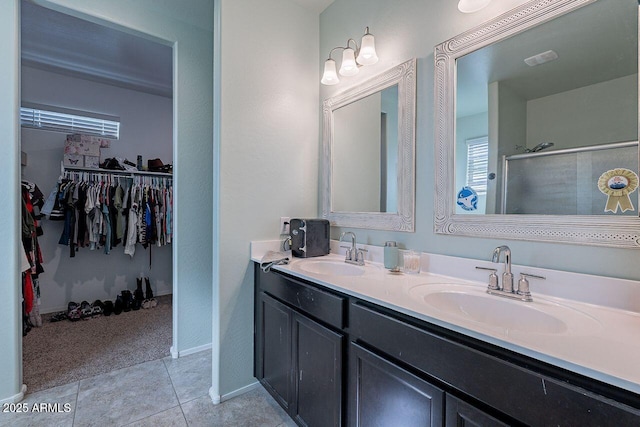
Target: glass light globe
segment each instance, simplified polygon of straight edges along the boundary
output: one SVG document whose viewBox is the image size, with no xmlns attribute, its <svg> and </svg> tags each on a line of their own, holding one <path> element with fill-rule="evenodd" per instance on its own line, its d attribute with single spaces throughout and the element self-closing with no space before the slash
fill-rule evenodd
<svg viewBox="0 0 640 427">
<path fill-rule="evenodd" d="M 325 63 L 323 76 L 320 82 L 325 85 L 334 85 L 339 83 L 339 79 L 337 75 L 336 69 L 336 65 L 335 61 L 331 59 L 326 59 Z"/>
</svg>

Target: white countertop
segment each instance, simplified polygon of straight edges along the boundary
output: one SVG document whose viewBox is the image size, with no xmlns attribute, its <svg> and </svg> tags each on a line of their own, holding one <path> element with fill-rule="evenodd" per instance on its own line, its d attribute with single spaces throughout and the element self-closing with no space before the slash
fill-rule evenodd
<svg viewBox="0 0 640 427">
<path fill-rule="evenodd" d="M 333 254 L 322 257 L 305 259 L 293 258 L 291 264 L 273 267 L 292 275 L 446 328 L 621 388 L 640 395 L 640 314 L 636 307 L 640 306 L 640 283 L 634 281 L 525 267 L 512 266 L 516 282 L 521 271 L 546 276 L 546 281 L 531 280 L 532 303 L 506 300 L 485 294 L 488 272 L 476 270 L 474 266 L 497 267 L 490 262 L 422 253 L 420 274 L 392 274 L 381 265 L 382 247 L 367 246 L 369 260 L 362 276 L 340 276 L 313 273 L 300 268 L 301 263 L 322 259 L 339 262 L 344 260 L 344 255 Z M 439 309 L 435 306 L 423 303 L 422 294 L 437 288 L 454 292 L 462 289 L 480 297 L 497 298 L 511 304 L 527 305 L 523 310 L 536 310 L 560 315 L 567 313 L 567 331 L 548 333 L 533 332 L 486 324 Z M 251 260 L 259 263 L 266 250 L 278 250 L 278 241 L 252 242 Z M 336 242 L 332 240 L 332 251 L 339 252 Z M 575 294 L 577 298 L 567 299 L 566 294 Z M 516 314 L 520 306 L 513 306 Z"/>
</svg>

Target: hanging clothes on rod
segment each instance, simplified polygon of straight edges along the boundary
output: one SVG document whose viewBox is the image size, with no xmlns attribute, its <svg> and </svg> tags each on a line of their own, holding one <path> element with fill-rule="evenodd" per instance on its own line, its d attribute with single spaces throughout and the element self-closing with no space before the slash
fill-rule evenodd
<svg viewBox="0 0 640 427">
<path fill-rule="evenodd" d="M 22 202 L 22 247 L 24 256 L 23 262 L 27 261 L 21 266 L 22 280 L 21 284 L 23 299 L 23 336 L 27 334 L 32 327 L 42 327 L 42 320 L 39 312 L 40 296 L 39 274 L 43 272 L 43 260 L 38 238 L 44 234 L 39 221 L 41 219 L 40 210 L 44 203 L 44 196 L 36 185 L 28 181 L 22 180 L 21 186 Z"/>
<path fill-rule="evenodd" d="M 74 257 L 77 250 L 85 247 L 91 250 L 103 249 L 105 255 L 122 243 L 125 253 L 133 257 L 137 242 L 146 248 L 150 245 L 161 246 L 171 243 L 172 217 L 172 176 L 147 176 L 125 172 L 99 172 L 64 169 L 58 183 L 57 204 L 63 209 L 65 222 L 59 243 L 70 247 L 70 257 Z"/>
</svg>

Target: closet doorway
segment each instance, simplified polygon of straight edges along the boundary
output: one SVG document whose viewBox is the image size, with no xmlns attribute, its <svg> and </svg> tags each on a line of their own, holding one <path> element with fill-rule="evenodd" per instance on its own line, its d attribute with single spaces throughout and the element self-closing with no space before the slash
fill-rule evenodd
<svg viewBox="0 0 640 427">
<path fill-rule="evenodd" d="M 37 185 L 44 201 L 50 197 L 57 198 L 56 209 L 63 209 L 62 219 L 56 220 L 49 214 L 38 218 L 37 249 L 31 252 L 35 258 L 41 257 L 30 312 L 23 326 L 23 380 L 30 393 L 169 355 L 172 342 L 173 312 L 172 308 L 173 276 L 170 209 L 172 178 L 168 173 L 173 162 L 173 54 L 171 46 L 21 1 L 21 79 L 22 107 L 95 118 L 106 118 L 119 124 L 119 138 L 92 138 L 87 131 L 60 131 L 21 127 L 22 180 Z M 95 188 L 98 199 L 106 208 L 97 242 L 83 239 L 91 232 L 78 225 L 90 215 L 99 215 L 102 210 L 87 210 L 81 221 L 79 198 L 87 188 Z M 133 210 L 133 200 L 139 209 L 151 208 L 137 216 L 134 251 L 125 252 L 125 246 Z M 99 143 L 99 162 L 110 170 L 97 170 L 95 152 L 80 153 L 78 149 L 94 150 Z M 65 216 L 65 203 L 73 204 L 75 222 L 70 223 Z M 138 170 L 140 165 L 144 169 L 155 166 L 151 174 Z M 128 300 L 129 294 L 140 296 L 137 302 Z M 78 308 L 73 315 L 68 312 L 75 304 Z M 86 135 L 68 138 L 69 134 Z M 150 229 L 147 214 L 152 216 Z M 75 238 L 69 238 L 70 227 Z M 62 189 L 62 184 L 74 183 Z"/>
</svg>

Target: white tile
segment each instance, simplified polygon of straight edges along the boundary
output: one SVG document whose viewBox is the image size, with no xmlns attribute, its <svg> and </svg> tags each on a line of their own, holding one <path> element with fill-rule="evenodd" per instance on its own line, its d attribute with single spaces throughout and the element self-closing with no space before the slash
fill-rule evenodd
<svg viewBox="0 0 640 427">
<path fill-rule="evenodd" d="M 80 381 L 75 421 L 77 425 L 87 426 L 124 425 L 140 420 L 174 407 L 179 403 L 162 359 L 144 363 Z"/>
<path fill-rule="evenodd" d="M 212 370 L 211 351 L 205 351 L 176 359 L 168 358 L 163 359 L 175 390 L 181 404 L 200 397 L 207 396 L 212 383 L 212 379 L 211 374 Z"/>
</svg>

